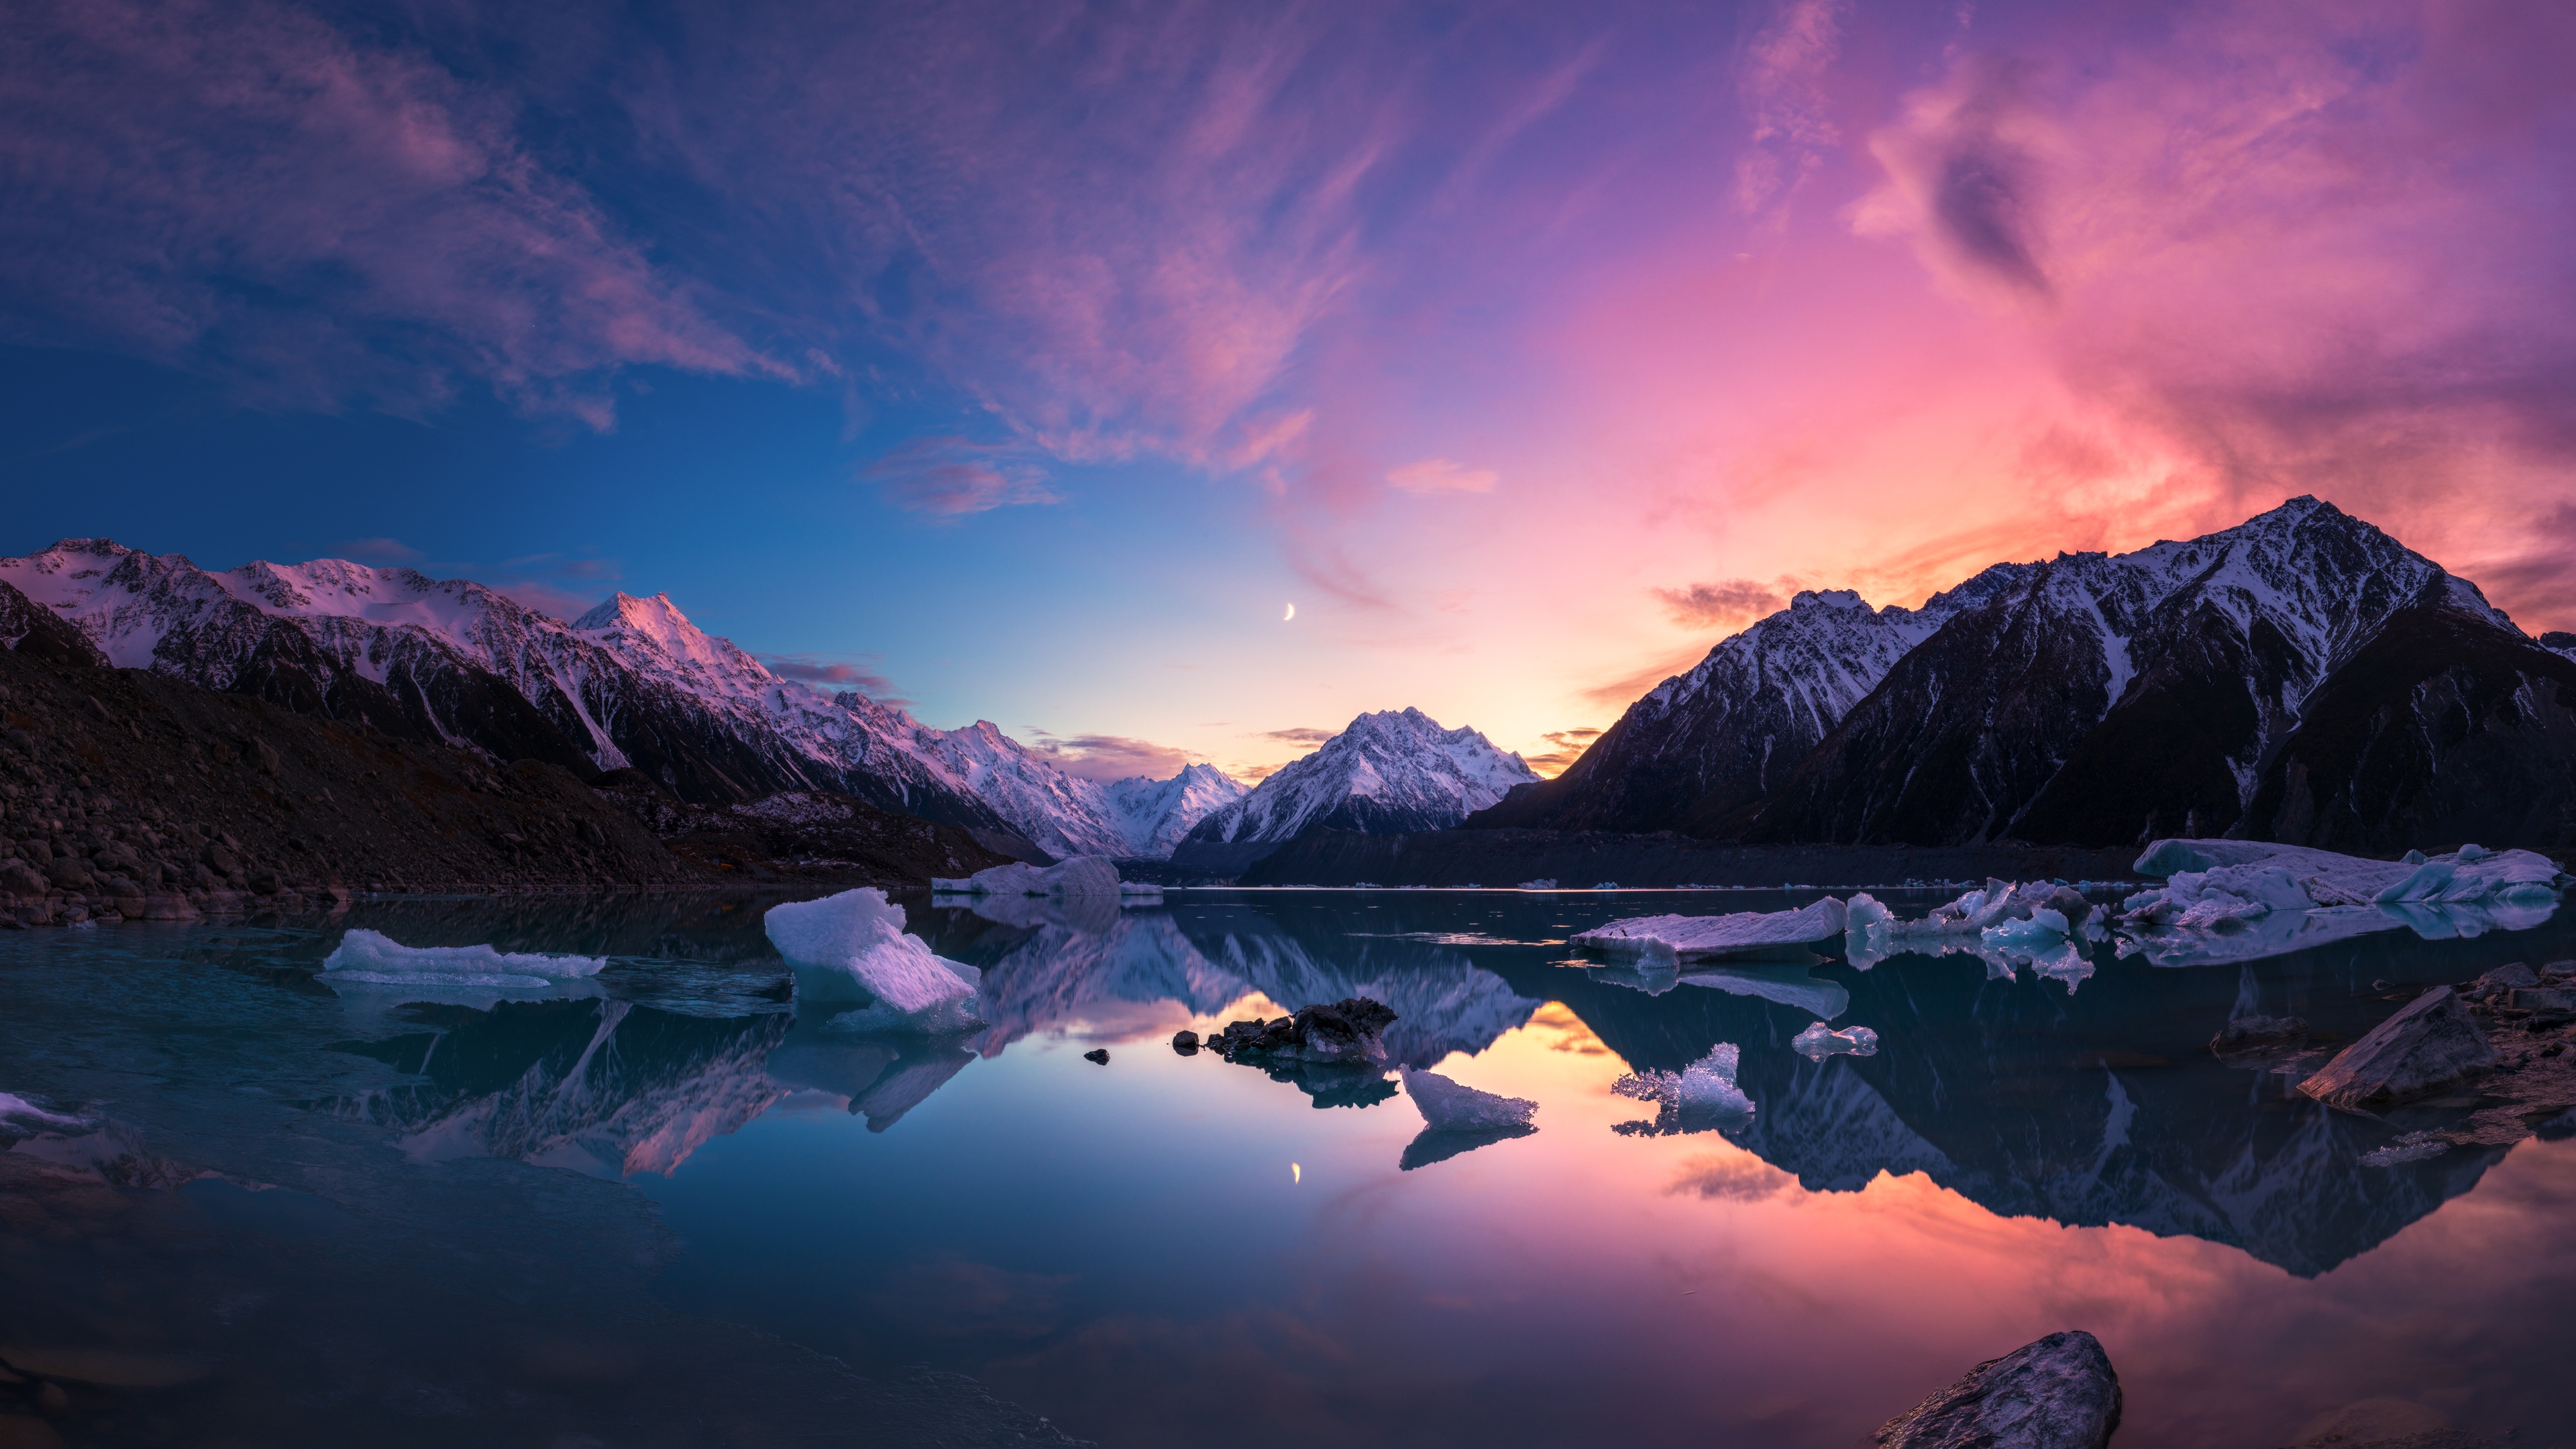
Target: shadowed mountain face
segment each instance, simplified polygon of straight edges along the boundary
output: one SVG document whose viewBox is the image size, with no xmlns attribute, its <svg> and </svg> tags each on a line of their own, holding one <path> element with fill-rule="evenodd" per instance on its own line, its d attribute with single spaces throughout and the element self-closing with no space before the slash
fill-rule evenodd
<svg viewBox="0 0 2576 1449">
<path fill-rule="evenodd" d="M 2568 660 L 2527 637 L 2468 585 L 2369 525 L 2314 499 L 2296 499 L 2229 531 L 2118 556 L 2083 554 L 1990 569 L 1918 610 L 1870 610 L 1853 596 L 1813 595 L 1717 646 L 1705 663 L 1644 698 L 1558 781 L 1516 792 L 1470 826 L 1679 831 L 1748 842 L 1940 846 L 2008 840 L 2108 848 L 2164 836 L 2233 834 L 2380 853 L 2460 841 L 2544 847 L 2576 840 L 2576 694 Z"/>
</svg>

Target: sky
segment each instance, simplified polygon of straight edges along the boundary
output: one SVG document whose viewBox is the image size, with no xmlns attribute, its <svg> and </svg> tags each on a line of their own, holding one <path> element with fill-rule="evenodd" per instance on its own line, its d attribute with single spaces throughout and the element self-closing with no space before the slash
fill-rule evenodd
<svg viewBox="0 0 2576 1449">
<path fill-rule="evenodd" d="M 942 728 L 987 718 L 1085 774 L 1164 773 L 1190 759 L 1257 776 L 1365 710 L 1415 706 L 1556 769 L 1635 698 L 1804 586 L 1908 606 L 1991 563 L 2192 536 L 2313 492 L 2476 581 L 2527 630 L 2576 627 L 2576 167 L 2576 9 L 2523 3 L 1878 3 L 1372 4 L 1133 3 L 362 5 L 24 0 L 0 19 L 0 554 L 93 535 L 219 567 L 335 555 L 477 579 L 567 616 L 615 590 L 656 594 L 785 671 L 899 700 Z"/>
</svg>

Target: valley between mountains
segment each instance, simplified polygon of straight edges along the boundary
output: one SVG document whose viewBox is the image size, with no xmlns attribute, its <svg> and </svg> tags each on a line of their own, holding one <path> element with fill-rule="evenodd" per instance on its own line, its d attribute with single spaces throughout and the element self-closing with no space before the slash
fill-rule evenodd
<svg viewBox="0 0 2576 1449">
<path fill-rule="evenodd" d="M 2140 550 L 1995 565 L 1915 608 L 1873 608 L 1849 591 L 1804 592 L 1641 698 L 1561 776 L 1547 781 L 1471 727 L 1445 727 L 1412 707 L 1376 710 L 1252 788 L 1204 764 L 1163 779 L 1083 780 L 985 722 L 943 732 L 858 692 L 814 690 L 692 624 L 668 598 L 616 595 L 575 620 L 559 621 L 475 583 L 331 560 L 215 571 L 97 539 L 0 561 L 1 888 L 22 914 L 185 912 L 227 899 L 341 891 L 686 885 L 748 880 L 913 884 L 1006 861 L 1109 855 L 1146 877 L 1277 883 L 1862 883 L 1945 872 L 1974 854 L 2098 875 L 2157 836 L 2230 836 L 2381 855 L 2464 843 L 2552 848 L 2576 838 L 2576 636 L 2528 636 L 2468 582 L 2328 503 L 2301 497 L 2220 533 Z"/>
</svg>

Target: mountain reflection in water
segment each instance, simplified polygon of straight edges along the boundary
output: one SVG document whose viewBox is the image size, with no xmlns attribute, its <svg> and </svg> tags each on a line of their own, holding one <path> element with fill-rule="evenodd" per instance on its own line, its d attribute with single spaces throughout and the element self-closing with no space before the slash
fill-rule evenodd
<svg viewBox="0 0 2576 1449">
<path fill-rule="evenodd" d="M 1321 908 L 1313 901 L 1176 896 L 1170 908 L 1081 910 L 1033 899 L 911 911 L 935 950 L 983 968 L 986 1029 L 960 1040 L 852 1036 L 834 1029 L 840 1005 L 712 1019 L 618 1001 L 506 1002 L 451 1026 L 347 1046 L 426 1079 L 330 1102 L 330 1111 L 395 1128 L 406 1150 L 424 1159 L 489 1154 L 610 1176 L 674 1173 L 709 1138 L 732 1132 L 793 1092 L 819 1094 L 885 1131 L 974 1062 L 1033 1036 L 1077 1030 L 1106 1039 L 1152 1038 L 1248 1002 L 1255 1013 L 1368 995 L 1399 1012 L 1387 1036 L 1396 1063 L 1429 1069 L 1454 1053 L 1478 1054 L 1555 998 L 1632 1068 L 1677 1071 L 1725 1040 L 1745 1048 L 1738 1080 L 1759 1111 L 1724 1134 L 1814 1191 L 1855 1192 L 1880 1174 L 1921 1173 L 1992 1211 L 2085 1226 L 2120 1224 L 2227 1244 L 2303 1277 L 2352 1259 L 2474 1185 L 2503 1149 L 2460 1149 L 2426 1162 L 2373 1168 L 2359 1159 L 2394 1134 L 2389 1123 L 2323 1109 L 2295 1093 L 2291 1076 L 2218 1063 L 2205 1048 L 2217 1024 L 2252 1010 L 2298 1012 L 2355 1036 L 2383 1011 L 2351 991 L 2398 959 L 2314 952 L 2219 970 L 2109 970 L 2073 994 L 2052 983 L 1997 978 L 1973 957 L 1894 956 L 1869 971 L 1764 965 L 1645 980 L 1636 970 L 1569 971 L 1538 920 L 1565 907 L 1520 903 L 1530 934 L 1462 948 L 1383 929 L 1404 906 Z M 1817 1018 L 1876 1026 L 1887 1045 L 1876 1057 L 1809 1060 L 1787 1042 Z M 1372 1106 L 1398 1097 L 1391 1078 L 1274 1068 L 1321 1106 Z M 1447 1142 L 1408 1155 L 1411 1168 L 1484 1144 Z"/>
</svg>

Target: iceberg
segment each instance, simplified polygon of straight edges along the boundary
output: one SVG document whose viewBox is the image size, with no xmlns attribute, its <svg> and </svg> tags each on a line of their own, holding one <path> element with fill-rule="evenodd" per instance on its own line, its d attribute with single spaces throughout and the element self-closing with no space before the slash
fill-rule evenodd
<svg viewBox="0 0 2576 1449">
<path fill-rule="evenodd" d="M 933 878 L 933 892 L 985 895 L 1062 896 L 1104 895 L 1115 898 L 1125 893 L 1114 863 L 1102 856 L 1077 856 L 1051 866 L 1039 867 L 1017 862 L 987 869 L 963 879 Z M 1159 897 L 1160 887 L 1149 888 Z"/>
<path fill-rule="evenodd" d="M 1719 1042 L 1702 1058 L 1676 1073 L 1653 1070 L 1625 1075 L 1612 1085 L 1615 1093 L 1638 1100 L 1658 1102 L 1660 1109 L 1655 1122 L 1622 1127 L 1621 1131 L 1686 1132 L 1743 1124 L 1755 1113 L 1756 1105 L 1735 1084 L 1741 1052 L 1735 1043 Z"/>
<path fill-rule="evenodd" d="M 358 928 L 347 931 L 338 947 L 326 958 L 320 980 L 330 984 L 368 984 L 410 987 L 537 988 L 596 975 L 607 965 L 606 958 L 499 952 L 489 945 L 458 947 L 408 947 L 370 929 Z"/>
<path fill-rule="evenodd" d="M 1836 1031 L 1823 1021 L 1816 1021 L 1793 1038 L 1791 1046 L 1795 1050 L 1819 1062 L 1829 1055 L 1846 1054 L 1861 1056 L 1875 1055 L 1879 1036 L 1872 1028 L 1855 1026 Z"/>
<path fill-rule="evenodd" d="M 2553 899 L 2566 878 L 2554 861 L 2528 850 L 2489 851 L 2471 843 L 2450 854 L 2390 862 L 2350 856 L 2312 848 L 2229 840 L 2169 839 L 2153 842 L 2135 863 L 2140 873 L 2165 879 L 2167 884 L 2134 894 L 2125 904 L 2129 916 L 2160 920 L 2177 917 L 2197 903 L 2228 901 L 2276 910 L 2408 902 L 2448 903 L 2546 894 Z"/>
<path fill-rule="evenodd" d="M 1619 920 L 1569 938 L 1574 947 L 1617 952 L 1667 954 L 1677 959 L 1754 956 L 1824 941 L 1847 930 L 1844 902 L 1828 897 L 1797 910 L 1765 913 L 1743 912 L 1717 916 L 1660 915 Z"/>
<path fill-rule="evenodd" d="M 1532 1100 L 1506 1097 L 1468 1087 L 1439 1074 L 1405 1067 L 1400 1073 L 1404 1090 L 1422 1115 L 1428 1127 L 1437 1131 L 1486 1132 L 1528 1127 L 1538 1104 Z"/>
<path fill-rule="evenodd" d="M 2427 939 L 2472 937 L 2493 929 L 2524 929 L 2553 915 L 2566 877 L 2550 859 L 2526 850 L 2490 851 L 2470 843 L 2446 855 L 2379 861 L 2321 850 L 2246 841 L 2173 839 L 2156 841 L 2137 861 L 2141 873 L 2165 877 L 2165 883 L 2130 895 L 2120 918 L 2123 957 L 2136 951 L 2158 965 L 2190 965 L 2251 960 L 2319 946 L 2360 934 L 2406 927 Z"/>
<path fill-rule="evenodd" d="M 982 974 L 975 967 L 936 956 L 920 938 L 904 934 L 905 914 L 876 888 L 861 888 L 813 901 L 781 904 L 766 911 L 763 925 L 772 943 L 795 969 L 797 997 L 816 1001 L 866 1000 L 869 1008 L 834 1019 L 836 1030 L 942 1033 L 970 1030 L 982 1024 L 977 990 Z"/>
<path fill-rule="evenodd" d="M 2060 969 L 2047 974 L 2069 972 L 2084 953 L 2077 946 L 2068 960 L 2067 942 L 2102 938 L 2093 906 L 2076 888 L 2051 881 L 2016 883 L 1990 878 L 1982 888 L 1972 889 L 1915 921 L 1899 921 L 1887 906 L 1862 893 L 1846 904 L 1846 959 L 1863 971 L 1902 951 L 1938 955 L 1966 951 L 1985 959 L 1996 979 L 2013 977 L 2012 954 L 2035 956 L 2045 951 Z"/>
</svg>

